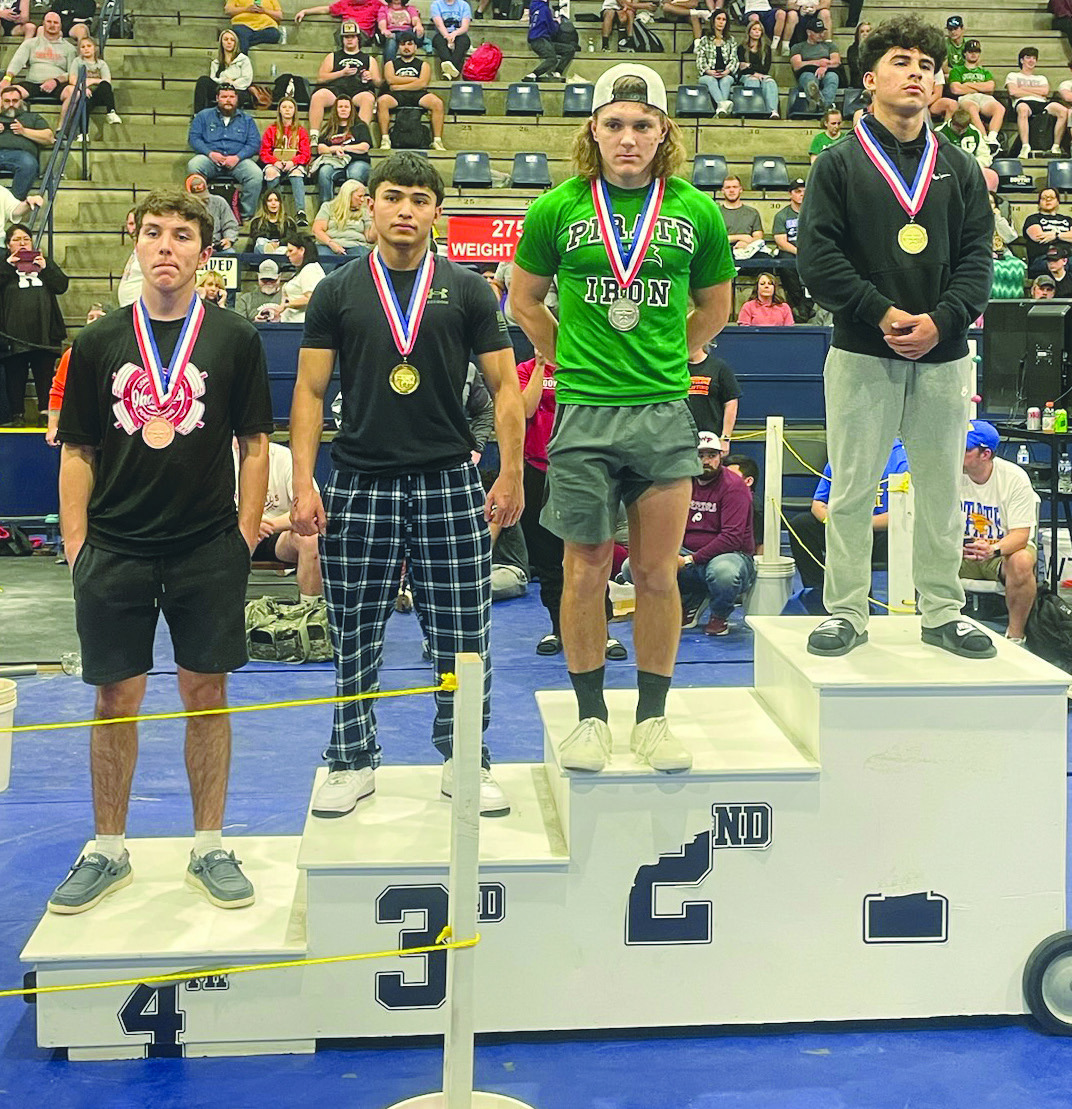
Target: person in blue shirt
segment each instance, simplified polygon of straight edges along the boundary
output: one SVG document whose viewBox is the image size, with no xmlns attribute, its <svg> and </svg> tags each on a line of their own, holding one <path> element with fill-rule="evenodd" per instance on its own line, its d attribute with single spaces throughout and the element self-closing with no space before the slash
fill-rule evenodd
<svg viewBox="0 0 1072 1109">
<path fill-rule="evenodd" d="M 188 131 L 188 144 L 195 153 L 188 161 L 187 168 L 189 174 L 200 174 L 210 181 L 223 174 L 228 174 L 234 178 L 240 190 L 239 204 L 243 222 L 249 222 L 254 215 L 263 185 L 263 171 L 255 160 L 260 148 L 260 133 L 252 117 L 239 110 L 237 92 L 234 85 L 222 82 L 217 89 L 216 107 L 202 110 L 193 117 Z"/>
<path fill-rule="evenodd" d="M 831 468 L 828 462 L 815 491 L 810 509 L 789 519 L 789 543 L 804 588 L 800 600 L 811 613 L 822 616 L 826 611 L 822 603 L 826 553 L 826 524 L 831 485 Z M 882 480 L 877 490 L 872 518 L 872 568 L 886 566 L 888 557 L 887 534 L 889 516 L 888 497 L 888 480 L 890 475 L 909 471 L 908 457 L 901 440 L 896 438 L 884 469 Z"/>
<path fill-rule="evenodd" d="M 552 10 L 548 0 L 531 0 L 529 7 L 529 21 L 528 44 L 540 60 L 539 65 L 522 79 L 526 81 L 538 81 L 545 77 L 554 80 L 562 80 L 574 58 L 577 51 L 578 42 L 575 30 L 569 20 L 561 20 Z"/>
</svg>

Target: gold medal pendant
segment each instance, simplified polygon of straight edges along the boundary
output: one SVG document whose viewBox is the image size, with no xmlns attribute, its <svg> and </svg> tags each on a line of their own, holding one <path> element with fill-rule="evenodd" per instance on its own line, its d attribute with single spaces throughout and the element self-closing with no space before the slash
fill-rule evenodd
<svg viewBox="0 0 1072 1109">
<path fill-rule="evenodd" d="M 169 446 L 175 437 L 175 430 L 171 423 L 162 417 L 152 417 L 142 426 L 141 433 L 143 440 L 150 448 L 160 450 Z"/>
<path fill-rule="evenodd" d="M 916 255 L 922 253 L 928 245 L 929 238 L 926 229 L 917 223 L 911 222 L 899 228 L 897 236 L 898 245 L 903 251 L 911 255 Z"/>
<path fill-rule="evenodd" d="M 391 370 L 389 377 L 390 386 L 397 394 L 405 396 L 414 393 L 420 384 L 420 374 L 416 367 L 404 360 Z"/>
</svg>

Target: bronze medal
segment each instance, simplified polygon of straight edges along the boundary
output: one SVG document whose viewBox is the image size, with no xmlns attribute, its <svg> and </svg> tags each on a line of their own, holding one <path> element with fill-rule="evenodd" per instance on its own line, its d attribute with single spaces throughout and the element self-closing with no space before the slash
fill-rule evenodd
<svg viewBox="0 0 1072 1109">
<path fill-rule="evenodd" d="M 420 374 L 416 367 L 404 360 L 392 369 L 389 376 L 389 384 L 396 393 L 404 396 L 409 395 L 416 391 L 420 384 Z"/>
<path fill-rule="evenodd" d="M 146 445 L 155 450 L 160 450 L 169 446 L 175 437 L 175 430 L 172 424 L 164 418 L 157 416 L 149 419 L 141 428 L 141 435 Z"/>
</svg>

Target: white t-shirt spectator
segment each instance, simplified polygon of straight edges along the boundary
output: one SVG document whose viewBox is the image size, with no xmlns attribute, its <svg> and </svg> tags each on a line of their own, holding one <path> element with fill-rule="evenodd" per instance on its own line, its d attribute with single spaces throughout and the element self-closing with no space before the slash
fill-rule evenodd
<svg viewBox="0 0 1072 1109">
<path fill-rule="evenodd" d="M 1022 95 L 1016 98 L 1029 101 L 1044 101 L 1049 93 L 1049 83 L 1047 78 L 1040 74 L 1025 74 L 1019 71 L 1015 71 L 1008 74 L 1005 79 L 1005 87 L 1010 89 L 1013 85 L 1038 91 Z"/>
<path fill-rule="evenodd" d="M 306 265 L 287 282 L 283 286 L 283 295 L 288 299 L 310 294 L 325 276 L 325 271 L 317 261 Z M 298 309 L 286 308 L 281 315 L 280 322 L 287 323 L 304 322 L 306 309 L 303 307 Z"/>
<path fill-rule="evenodd" d="M 986 484 L 977 484 L 966 474 L 961 475 L 961 495 L 964 518 L 964 540 L 984 539 L 990 541 L 1000 540 L 1011 531 L 1020 528 L 1029 528 L 1034 541 L 1040 499 L 1032 487 L 1028 474 L 1019 465 L 995 456 L 992 472 Z"/>
<path fill-rule="evenodd" d="M 116 297 L 119 306 L 124 307 L 131 304 L 141 295 L 143 280 L 143 274 L 136 253 L 132 251 L 126 263 L 117 287 Z"/>
<path fill-rule="evenodd" d="M 0 186 L 0 226 L 5 228 L 11 223 L 16 221 L 15 211 L 23 202 L 16 198 L 12 192 L 4 186 Z"/>
</svg>

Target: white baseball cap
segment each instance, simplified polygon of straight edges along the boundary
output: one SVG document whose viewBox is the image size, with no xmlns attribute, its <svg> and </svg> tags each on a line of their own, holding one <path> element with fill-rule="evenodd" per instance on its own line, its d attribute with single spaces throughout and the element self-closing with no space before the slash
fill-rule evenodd
<svg viewBox="0 0 1072 1109">
<path fill-rule="evenodd" d="M 635 102 L 657 109 L 668 115 L 666 91 L 662 80 L 657 72 L 645 65 L 630 63 L 622 63 L 605 70 L 599 77 L 594 88 L 592 108 L 593 114 L 599 109 L 615 101 Z M 642 88 L 632 87 L 628 92 L 616 93 L 615 86 L 621 79 L 626 77 L 633 78 L 642 83 Z"/>
<path fill-rule="evenodd" d="M 273 259 L 266 259 L 260 263 L 258 270 L 258 280 L 276 280 L 279 276 L 279 270 L 278 265 Z"/>
<path fill-rule="evenodd" d="M 703 431 L 699 433 L 698 442 L 698 451 L 719 451 L 720 453 L 724 451 L 723 445 L 718 437 L 712 433 L 707 431 Z"/>
</svg>

